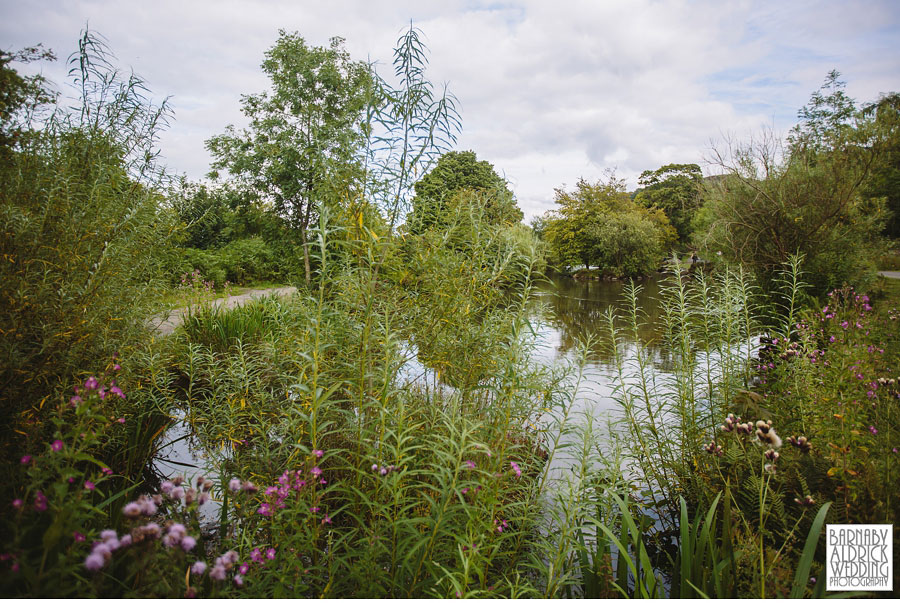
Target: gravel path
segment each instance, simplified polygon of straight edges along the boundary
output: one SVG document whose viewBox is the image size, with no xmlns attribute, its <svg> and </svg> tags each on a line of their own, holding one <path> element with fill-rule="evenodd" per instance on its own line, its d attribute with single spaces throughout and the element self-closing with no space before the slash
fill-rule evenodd
<svg viewBox="0 0 900 603">
<path fill-rule="evenodd" d="M 210 305 L 217 307 L 233 308 L 242 304 L 251 299 L 273 295 L 288 296 L 298 292 L 295 286 L 252 290 L 241 294 L 213 300 Z M 182 322 L 190 307 L 185 307 L 172 310 L 166 314 L 157 316 L 149 321 L 150 328 L 162 335 L 171 334 Z"/>
<path fill-rule="evenodd" d="M 900 279 L 900 271 L 880 271 L 879 274 L 886 277 L 887 278 Z"/>
</svg>

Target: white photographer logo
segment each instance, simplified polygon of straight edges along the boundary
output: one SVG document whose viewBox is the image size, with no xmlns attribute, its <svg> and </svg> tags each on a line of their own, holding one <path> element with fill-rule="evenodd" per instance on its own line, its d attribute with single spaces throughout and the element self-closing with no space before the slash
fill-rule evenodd
<svg viewBox="0 0 900 603">
<path fill-rule="evenodd" d="M 826 535 L 826 574 L 827 578 L 826 589 L 832 591 L 864 590 L 869 591 L 889 591 L 893 589 L 892 563 L 893 559 L 893 525 L 836 525 L 828 524 Z"/>
</svg>

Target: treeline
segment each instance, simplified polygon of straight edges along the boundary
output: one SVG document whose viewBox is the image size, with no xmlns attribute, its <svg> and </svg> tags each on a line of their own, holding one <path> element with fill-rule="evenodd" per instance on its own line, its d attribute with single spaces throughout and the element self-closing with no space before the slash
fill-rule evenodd
<svg viewBox="0 0 900 603">
<path fill-rule="evenodd" d="M 706 178 L 697 164 L 672 164 L 643 172 L 638 181 L 640 188 L 629 194 L 614 174 L 596 183 L 580 181 L 572 192 L 558 189 L 554 198 L 559 207 L 534 220 L 533 227 L 548 246 L 549 262 L 560 271 L 595 268 L 609 277 L 638 276 L 654 272 L 673 251 L 695 251 L 704 259 L 737 262 L 750 269 L 765 288 L 772 288 L 776 274 L 794 253 L 804 256 L 803 270 L 817 294 L 845 283 L 864 284 L 874 275 L 877 260 L 900 233 L 900 97 L 895 93 L 882 95 L 878 100 L 858 106 L 845 92 L 838 73 L 833 71 L 798 114 L 800 120 L 784 142 L 769 130 L 746 142 L 735 142 L 714 151 L 710 169 L 716 174 Z"/>
</svg>

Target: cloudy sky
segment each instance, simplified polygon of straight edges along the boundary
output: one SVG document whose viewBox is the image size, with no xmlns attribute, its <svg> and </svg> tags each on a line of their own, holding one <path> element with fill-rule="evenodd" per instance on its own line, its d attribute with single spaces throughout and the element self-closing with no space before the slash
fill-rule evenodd
<svg viewBox="0 0 900 603">
<path fill-rule="evenodd" d="M 174 171 L 198 180 L 208 171 L 210 159 L 203 142 L 230 124 L 243 125 L 239 95 L 264 91 L 268 84 L 259 67 L 265 50 L 276 41 L 278 28 L 298 32 L 312 45 L 325 45 L 331 36 L 342 36 L 352 57 L 389 66 L 394 42 L 411 20 L 423 31 L 430 52 L 430 80 L 447 84 L 460 101 L 463 125 L 457 148 L 474 150 L 508 179 L 527 218 L 552 208 L 554 188 L 573 185 L 580 177 L 596 181 L 610 167 L 634 189 L 640 172 L 669 163 L 701 163 L 726 136 L 745 137 L 767 125 L 784 134 L 794 124 L 797 112 L 832 68 L 842 72 L 849 94 L 860 102 L 874 100 L 880 92 L 900 91 L 900 1 L 668 1 L 633 0 L 482 2 L 474 0 L 379 2 L 372 0 L 259 1 L 207 0 L 65 0 L 1 0 L 0 46 L 8 50 L 42 42 L 64 60 L 73 50 L 84 24 L 106 37 L 121 66 L 140 74 L 158 97 L 170 96 L 176 118 L 160 142 L 166 164 Z M 44 74 L 62 85 L 65 79 L 65 60 L 43 67 Z"/>
</svg>

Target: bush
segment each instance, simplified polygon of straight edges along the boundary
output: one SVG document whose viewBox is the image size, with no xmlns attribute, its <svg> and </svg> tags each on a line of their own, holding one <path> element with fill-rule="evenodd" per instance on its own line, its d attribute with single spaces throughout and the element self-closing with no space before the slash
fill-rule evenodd
<svg viewBox="0 0 900 603">
<path fill-rule="evenodd" d="M 40 401 L 57 391 L 86 363 L 96 363 L 147 335 L 142 320 L 150 313 L 159 275 L 158 252 L 167 245 L 172 226 L 158 210 L 164 178 L 153 162 L 156 152 L 152 145 L 167 115 L 166 108 L 147 105 L 143 83 L 133 75 L 124 78 L 110 67 L 107 51 L 93 35 L 85 34 L 80 52 L 71 62 L 82 95 L 75 110 L 61 104 L 17 145 L 0 169 L 0 279 L 3 283 L 0 299 L 0 418 L 4 430 L 24 430 L 24 424 L 40 417 Z"/>
</svg>

